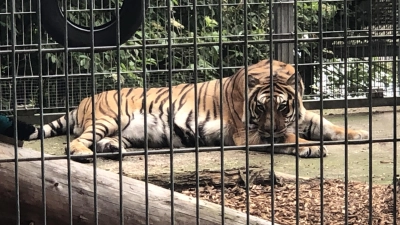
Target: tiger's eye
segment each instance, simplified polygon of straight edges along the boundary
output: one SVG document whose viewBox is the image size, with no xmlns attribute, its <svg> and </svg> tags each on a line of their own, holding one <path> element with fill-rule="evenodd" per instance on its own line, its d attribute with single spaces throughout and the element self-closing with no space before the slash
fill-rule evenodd
<svg viewBox="0 0 400 225">
<path fill-rule="evenodd" d="M 284 105 L 283 103 L 279 105 L 278 110 L 280 111 L 284 111 L 285 110 L 287 106 L 286 103 Z"/>
</svg>

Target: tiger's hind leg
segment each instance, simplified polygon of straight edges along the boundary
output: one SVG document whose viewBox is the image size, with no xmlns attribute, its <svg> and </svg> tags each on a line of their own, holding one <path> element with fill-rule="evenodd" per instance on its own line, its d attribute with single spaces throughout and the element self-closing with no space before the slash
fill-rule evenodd
<svg viewBox="0 0 400 225">
<path fill-rule="evenodd" d="M 130 140 L 125 137 L 121 136 L 121 146 L 119 149 L 119 137 L 120 136 L 116 135 L 111 137 L 106 137 L 97 142 L 96 147 L 97 152 L 105 153 L 109 153 L 118 152 L 121 150 L 122 153 L 126 152 L 126 148 L 132 147 L 132 142 L 131 144 Z M 120 155 L 116 154 L 114 155 L 106 157 L 115 160 L 119 159 L 119 156 Z"/>
<path fill-rule="evenodd" d="M 327 153 L 325 146 L 322 146 L 322 150 L 320 145 L 312 145 L 310 146 L 299 146 L 298 155 L 303 158 L 316 158 L 321 156 L 321 154 L 325 157 Z M 295 155 L 297 154 L 296 147 L 275 147 L 275 148 L 274 152 L 278 153 Z M 292 144 L 296 143 L 296 135 L 292 133 L 285 134 L 285 138 L 284 143 L 292 143 Z M 299 137 L 299 143 L 305 143 L 310 142 L 307 140 Z"/>
<path fill-rule="evenodd" d="M 360 130 L 350 129 L 347 130 L 347 135 L 345 132 L 345 128 L 341 126 L 336 125 L 324 118 L 323 119 L 323 136 L 321 139 L 320 133 L 320 129 L 321 125 L 320 120 L 320 115 L 310 111 L 306 111 L 306 114 L 301 126 L 300 129 L 302 136 L 309 140 L 320 140 L 322 139 L 326 141 L 344 140 L 346 135 L 350 141 L 351 140 L 369 139 L 369 132 L 364 130 Z"/>
</svg>

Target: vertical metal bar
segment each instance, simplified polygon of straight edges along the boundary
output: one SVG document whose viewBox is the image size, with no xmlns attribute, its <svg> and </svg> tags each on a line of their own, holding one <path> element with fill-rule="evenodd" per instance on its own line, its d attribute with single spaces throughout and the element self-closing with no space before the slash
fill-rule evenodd
<svg viewBox="0 0 400 225">
<path fill-rule="evenodd" d="M 396 65 L 397 61 L 396 56 L 398 56 L 399 51 L 396 45 L 397 43 L 397 28 L 396 19 L 397 21 L 396 15 L 398 11 L 396 7 L 397 0 L 392 0 L 392 23 L 393 29 L 392 27 L 393 36 L 392 38 L 393 42 L 392 63 L 393 85 L 393 216 L 393 224 L 397 224 L 397 167 L 397 140 L 396 142 L 397 136 L 397 101 L 396 103 L 397 95 L 397 82 L 396 75 L 398 71 Z"/>
<path fill-rule="evenodd" d="M 65 83 L 66 93 L 65 112 L 66 120 L 69 121 L 69 112 L 70 108 L 69 99 L 69 87 L 68 64 L 68 57 L 69 53 L 68 48 L 68 11 L 67 9 L 68 5 L 67 0 L 63 0 L 64 14 L 64 24 L 65 28 L 64 49 L 64 63 Z M 67 144 L 66 145 L 67 150 L 66 152 L 67 156 L 67 160 L 68 192 L 69 212 L 69 216 L 70 224 L 72 225 L 73 223 L 72 194 L 71 171 L 71 165 L 70 142 L 71 138 L 70 133 L 70 124 L 68 121 L 66 124 L 66 128 L 67 132 L 66 139 Z"/>
<path fill-rule="evenodd" d="M 194 22 L 193 37 L 193 41 L 194 55 L 193 53 L 194 61 L 194 72 L 193 70 L 194 78 L 194 94 L 195 124 L 195 150 L 196 148 L 195 155 L 195 161 L 196 183 L 196 224 L 199 225 L 200 223 L 200 208 L 199 200 L 200 196 L 199 187 L 199 142 L 198 138 L 199 134 L 198 125 L 199 127 L 198 120 L 199 115 L 198 113 L 199 109 L 198 108 L 198 89 L 197 85 L 198 81 L 197 72 L 198 68 L 197 64 L 198 58 L 197 33 L 197 13 L 198 15 L 197 6 L 197 0 L 193 0 L 193 12 Z M 223 171 L 220 172 L 223 173 Z"/>
<path fill-rule="evenodd" d="M 245 149 L 246 147 L 245 153 L 246 181 L 246 224 L 249 225 L 250 223 L 250 204 L 249 181 L 249 106 L 248 79 L 248 20 L 247 22 L 248 14 L 248 2 L 247 0 L 243 0 L 243 6 L 244 4 L 243 10 L 244 16 L 243 14 L 244 22 L 244 55 L 243 53 L 244 58 L 243 63 L 244 61 L 245 77 L 245 112 L 246 121 L 245 130 Z"/>
<path fill-rule="evenodd" d="M 142 72 L 143 78 L 143 96 L 144 114 L 144 148 L 145 153 L 144 153 L 145 175 L 145 211 L 146 225 L 150 225 L 149 216 L 149 203 L 148 170 L 148 135 L 147 104 L 147 77 L 146 72 L 147 74 L 146 61 L 146 37 L 145 33 L 146 5 L 146 1 L 144 0 L 140 0 L 143 1 L 143 5 L 142 10 L 143 10 L 142 21 L 142 27 L 141 25 L 142 31 L 142 66 L 143 74 Z"/>
<path fill-rule="evenodd" d="M 16 67 L 16 31 L 15 10 L 16 12 L 15 4 L 15 0 L 11 0 L 11 25 L 12 41 L 11 45 L 12 49 L 12 69 L 13 79 L 12 77 L 13 88 L 12 92 L 13 94 L 13 98 L 14 110 L 13 108 L 14 122 L 13 124 L 14 128 L 14 135 L 15 139 L 14 144 L 15 168 L 15 185 L 16 203 L 15 208 L 16 206 L 16 224 L 19 225 L 20 223 L 20 207 L 19 184 L 19 178 L 18 147 L 18 140 L 17 121 L 18 117 L 17 112 L 17 75 L 18 73 Z"/>
<path fill-rule="evenodd" d="M 348 64 L 347 55 L 348 43 L 347 39 L 348 35 L 347 30 L 348 25 L 347 20 L 347 0 L 344 0 L 344 22 L 344 26 L 341 26 L 345 28 L 344 33 L 344 52 L 345 50 L 344 59 L 344 73 L 345 103 L 344 112 L 345 110 L 344 116 L 345 138 L 345 157 L 344 155 L 345 167 L 345 202 L 344 200 L 345 208 L 345 224 L 348 224 L 348 191 L 348 184 L 349 180 L 348 167 L 349 162 L 348 155 L 348 134 L 347 136 L 348 130 L 348 89 L 347 85 L 348 79 Z"/>
<path fill-rule="evenodd" d="M 273 41 L 273 32 L 274 34 L 273 26 L 274 28 L 273 21 L 273 1 L 271 0 L 269 2 L 269 11 L 270 9 L 269 18 L 269 25 L 270 29 L 269 40 L 269 50 L 270 66 L 269 70 L 270 80 L 270 106 L 271 112 L 265 112 L 267 113 L 271 113 L 270 120 L 271 118 L 270 125 L 270 139 L 271 147 L 270 145 L 271 167 L 271 223 L 274 224 L 275 222 L 275 203 L 274 199 L 275 195 L 275 185 L 274 180 L 275 182 L 274 163 L 274 109 L 275 105 L 274 94 L 274 85 L 273 74 L 274 76 L 273 65 L 274 55 L 273 48 L 274 50 Z"/>
<path fill-rule="evenodd" d="M 397 3 L 397 22 L 398 26 L 397 27 L 398 27 L 397 31 L 400 31 L 400 3 Z M 400 81 L 400 64 L 398 61 L 397 66 L 397 70 L 398 72 L 397 76 L 397 80 Z M 399 61 L 400 57 L 400 45 L 396 46 L 398 51 L 397 56 L 397 58 Z M 400 87 L 400 82 L 396 85 L 399 87 Z M 397 38 L 395 43 L 399 43 L 398 42 Z M 396 10 L 395 8 L 392 10 Z M 395 21 L 394 23 L 396 23 Z M 393 26 L 395 27 L 397 26 Z M 394 66 L 396 66 L 395 64 Z"/>
<path fill-rule="evenodd" d="M 42 65 L 42 46 L 41 35 L 42 31 L 41 22 L 41 1 L 39 0 L 37 4 L 37 14 L 38 26 L 37 30 L 38 52 L 38 60 L 39 90 L 39 104 L 40 110 L 39 108 L 40 114 L 40 129 L 43 130 L 44 119 L 43 118 L 43 88 Z M 44 141 L 44 133 L 40 131 L 40 139 L 41 157 L 41 161 L 42 193 L 43 215 L 43 224 L 46 225 L 47 223 L 46 204 L 45 171 L 45 164 Z"/>
<path fill-rule="evenodd" d="M 299 175 L 300 177 L 299 170 L 299 137 L 299 116 L 298 109 L 299 108 L 295 107 L 296 121 L 295 120 L 296 132 L 296 157 L 295 161 L 296 177 L 296 225 L 299 225 L 300 218 L 299 191 Z M 298 92 L 298 65 L 299 61 L 298 48 L 298 10 L 297 5 L 298 1 L 294 0 L 294 38 L 295 44 L 294 42 L 295 56 L 294 61 L 295 65 L 296 81 L 295 89 L 296 95 Z M 296 97 L 294 100 L 294 105 L 298 104 L 299 99 Z"/>
<path fill-rule="evenodd" d="M 120 225 L 124 225 L 124 213 L 123 208 L 124 204 L 123 191 L 123 154 L 121 150 L 123 148 L 122 145 L 122 137 L 121 114 L 121 104 L 122 106 L 121 99 L 121 71 L 120 67 L 121 63 L 120 50 L 120 19 L 119 0 L 116 0 L 116 4 L 115 9 L 117 25 L 116 28 L 116 45 L 117 67 L 116 65 L 117 71 L 117 89 L 118 95 L 117 99 L 118 105 L 118 135 L 119 157 L 119 179 L 120 211 L 119 210 L 120 218 Z"/>
<path fill-rule="evenodd" d="M 223 121 L 224 116 L 223 105 L 224 101 L 223 82 L 223 69 L 224 71 L 223 64 L 223 44 L 222 40 L 223 24 L 223 20 L 222 1 L 218 1 L 219 13 L 218 22 L 219 26 L 218 27 L 218 31 L 219 39 L 218 37 L 219 54 L 220 58 L 219 63 L 219 69 L 220 73 L 219 82 L 219 87 L 220 103 L 219 107 L 220 119 L 220 131 L 221 147 L 220 156 L 221 184 L 221 224 L 224 225 L 225 223 L 225 192 L 224 177 L 225 179 L 224 172 L 225 171 L 224 162 L 224 119 Z"/>
<path fill-rule="evenodd" d="M 167 111 L 168 115 L 169 124 L 169 128 L 170 158 L 170 179 L 171 187 L 170 185 L 171 201 L 171 225 L 175 225 L 174 199 L 174 161 L 173 163 L 174 158 L 173 135 L 173 122 L 174 118 L 173 115 L 174 111 L 172 103 L 172 72 L 173 66 L 172 68 L 173 63 L 172 44 L 172 36 L 171 32 L 172 24 L 171 22 L 173 6 L 171 3 L 173 1 L 167 1 L 168 14 L 167 12 L 168 20 L 167 24 L 168 30 L 168 75 L 169 85 L 168 83 L 169 91 L 169 106 Z"/>
<path fill-rule="evenodd" d="M 95 121 L 96 121 L 95 112 L 96 107 L 95 106 L 96 83 L 95 74 L 95 63 L 94 65 L 95 59 L 95 51 L 94 43 L 95 45 L 94 32 L 95 21 L 94 12 L 94 8 L 95 6 L 94 1 L 90 1 L 90 31 L 91 35 L 90 58 L 90 69 L 92 81 L 91 97 L 92 107 L 92 136 L 93 140 L 92 144 L 93 150 L 93 181 L 94 203 L 94 221 L 96 225 L 99 222 L 98 217 L 98 207 L 97 184 L 97 159 L 96 138 L 96 131 L 95 133 L 96 128 Z"/>
<path fill-rule="evenodd" d="M 369 83 L 368 88 L 369 86 L 369 207 L 368 205 L 369 211 L 369 224 L 371 225 L 373 220 L 373 210 L 372 203 L 373 205 L 372 185 L 373 181 L 372 176 L 373 178 L 373 171 L 372 173 L 373 166 L 372 162 L 373 158 L 372 149 L 373 148 L 372 143 L 372 109 L 372 61 L 372 40 L 373 42 L 372 35 L 372 0 L 368 0 L 369 4 L 368 16 L 369 20 L 368 33 L 368 44 L 369 42 L 368 49 L 369 50 L 368 57 L 368 61 L 369 69 L 368 67 L 369 80 L 368 78 Z"/>
<path fill-rule="evenodd" d="M 322 4 L 322 0 L 319 0 L 318 11 L 318 21 L 319 43 L 318 53 L 319 57 L 319 68 L 318 66 L 320 77 L 320 135 L 321 139 L 320 146 L 321 152 L 323 148 L 323 90 L 322 92 L 323 86 L 323 81 L 322 77 L 323 71 L 323 31 Z M 320 208 L 321 212 L 320 216 L 321 224 L 325 223 L 324 222 L 323 220 L 324 218 L 324 193 L 324 184 L 323 180 L 324 174 L 324 167 L 323 169 L 324 163 L 323 159 L 324 155 L 320 153 L 320 193 L 321 191 L 320 198 Z"/>
</svg>

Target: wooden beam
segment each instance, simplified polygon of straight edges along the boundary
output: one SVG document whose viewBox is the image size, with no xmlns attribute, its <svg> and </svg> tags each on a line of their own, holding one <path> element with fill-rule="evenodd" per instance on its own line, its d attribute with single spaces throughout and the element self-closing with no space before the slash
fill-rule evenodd
<svg viewBox="0 0 400 225">
<path fill-rule="evenodd" d="M 15 141 L 15 139 L 13 138 L 8 137 L 0 134 L 0 142 L 2 142 L 7 144 L 14 145 Z M 23 147 L 24 141 L 18 140 L 17 142 L 18 147 Z"/>
<path fill-rule="evenodd" d="M 46 220 L 48 225 L 70 225 L 68 175 L 68 167 L 67 160 L 52 160 L 44 162 L 44 179 L 41 174 L 42 166 L 41 161 L 25 161 L 31 157 L 41 157 L 39 152 L 25 148 L 18 148 L 18 157 L 24 161 L 18 162 L 18 169 L 20 217 L 20 224 L 44 224 L 42 194 L 42 178 L 44 183 L 46 202 Z M 74 225 L 84 225 L 95 224 L 94 219 L 95 212 L 94 197 L 97 196 L 98 225 L 120 224 L 120 200 L 119 175 L 105 170 L 97 169 L 97 193 L 94 192 L 93 165 L 86 165 L 71 161 L 70 167 L 71 175 L 72 219 Z M 123 176 L 122 186 L 123 206 L 123 216 L 124 224 L 135 225 L 146 224 L 145 203 L 145 182 Z M 0 175 L 1 179 L 0 186 L 0 218 L 1 224 L 16 224 L 17 215 L 15 177 L 15 162 L 0 162 Z M 171 191 L 148 183 L 149 219 L 149 224 L 156 225 L 170 224 L 171 220 Z M 174 193 L 174 204 L 175 224 L 196 224 L 196 199 L 179 193 Z M 205 201 L 199 201 L 200 225 L 214 225 L 221 224 L 221 206 Z M 225 224 L 246 224 L 246 214 L 237 211 L 229 208 L 225 208 Z M 14 158 L 14 146 L 0 143 L 0 161 L 4 159 L 9 160 Z M 269 222 L 257 217 L 250 216 L 250 224 L 269 225 Z"/>
</svg>

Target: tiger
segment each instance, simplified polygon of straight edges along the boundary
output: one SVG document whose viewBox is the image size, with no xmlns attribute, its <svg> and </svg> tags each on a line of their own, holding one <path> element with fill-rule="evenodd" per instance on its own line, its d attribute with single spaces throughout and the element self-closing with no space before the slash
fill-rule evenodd
<svg viewBox="0 0 400 225">
<path fill-rule="evenodd" d="M 278 60 L 271 60 L 265 59 L 247 67 L 247 74 L 244 66 L 231 76 L 220 79 L 197 83 L 197 90 L 193 83 L 185 83 L 173 86 L 171 90 L 167 87 L 148 88 L 145 93 L 143 88 L 122 88 L 119 92 L 115 90 L 104 91 L 93 96 L 94 100 L 95 120 L 92 119 L 92 97 L 88 97 L 82 100 L 76 109 L 70 110 L 68 119 L 65 115 L 43 126 L 43 130 L 38 127 L 29 135 L 28 140 L 40 139 L 41 135 L 45 138 L 66 134 L 68 124 L 76 138 L 71 141 L 69 150 L 71 155 L 89 155 L 93 154 L 91 147 L 96 144 L 96 152 L 125 152 L 129 148 L 143 148 L 145 143 L 145 128 L 144 121 L 146 115 L 148 144 L 148 148 L 167 148 L 194 147 L 198 137 L 198 146 L 220 146 L 222 136 L 224 146 L 236 146 L 245 144 L 256 145 L 273 143 L 296 143 L 296 137 L 299 143 L 305 143 L 314 140 L 344 140 L 346 135 L 344 127 L 338 126 L 323 118 L 323 133 L 321 138 L 320 127 L 320 115 L 306 110 L 303 104 L 304 84 L 301 77 L 297 75 L 293 66 Z M 324 157 L 328 154 L 326 147 L 319 144 L 295 147 L 274 147 L 274 153 L 297 155 L 303 158 Z M 348 140 L 367 139 L 369 135 L 368 131 L 362 130 L 347 129 Z M 121 127 L 121 140 L 122 146 L 119 147 L 119 122 Z M 118 115 L 118 97 L 120 93 L 120 121 Z M 298 120 L 299 135 L 296 135 L 296 120 Z M 273 86 L 273 91 L 271 96 L 271 86 Z M 248 136 L 246 140 L 246 128 Z M 195 109 L 197 103 L 197 114 Z"/>
</svg>

